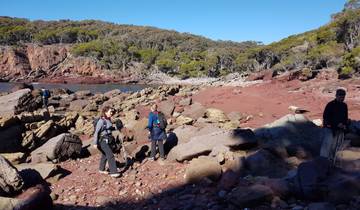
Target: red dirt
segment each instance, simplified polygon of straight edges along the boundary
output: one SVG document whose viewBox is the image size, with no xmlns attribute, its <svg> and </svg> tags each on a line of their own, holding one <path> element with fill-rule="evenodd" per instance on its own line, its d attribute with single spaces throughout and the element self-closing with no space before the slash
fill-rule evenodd
<svg viewBox="0 0 360 210">
<path fill-rule="evenodd" d="M 359 80 L 351 81 L 325 81 L 318 79 L 305 82 L 301 82 L 297 80 L 289 81 L 284 82 L 280 80 L 276 80 L 246 87 L 214 87 L 205 89 L 193 97 L 194 101 L 199 102 L 208 108 L 211 107 L 220 109 L 227 113 L 234 111 L 253 116 L 253 119 L 240 126 L 245 127 L 251 127 L 255 128 L 271 122 L 291 112 L 288 108 L 291 105 L 299 107 L 309 111 L 305 115 L 311 119 L 321 119 L 323 110 L 326 104 L 334 98 L 334 90 L 337 86 L 346 87 L 348 91 L 346 102 L 349 108 L 349 117 L 352 119 L 360 119 L 360 102 L 359 93 L 360 91 Z M 333 91 L 332 93 L 327 93 L 327 89 Z"/>
</svg>

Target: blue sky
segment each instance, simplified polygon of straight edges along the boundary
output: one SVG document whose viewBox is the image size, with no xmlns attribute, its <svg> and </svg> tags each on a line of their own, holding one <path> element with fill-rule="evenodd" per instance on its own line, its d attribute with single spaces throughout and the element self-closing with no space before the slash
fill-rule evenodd
<svg viewBox="0 0 360 210">
<path fill-rule="evenodd" d="M 276 41 L 291 35 L 300 33 L 317 28 L 329 22 L 332 14 L 341 11 L 346 0 L 0 0 L 0 16 L 20 17 L 32 20 L 54 20 L 65 19 L 76 20 L 93 19 L 122 24 L 126 24 L 152 26 L 200 35 L 216 40 L 230 40 L 239 42 L 248 40 L 261 41 L 266 44 Z"/>
</svg>

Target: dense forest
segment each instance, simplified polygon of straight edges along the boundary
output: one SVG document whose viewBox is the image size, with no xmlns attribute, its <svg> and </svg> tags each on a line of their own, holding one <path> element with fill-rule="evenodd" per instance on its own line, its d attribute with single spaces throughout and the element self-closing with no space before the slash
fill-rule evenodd
<svg viewBox="0 0 360 210">
<path fill-rule="evenodd" d="M 115 71 L 126 71 L 128 64 L 132 62 L 142 62 L 148 69 L 155 68 L 166 73 L 184 78 L 205 76 L 216 77 L 235 72 L 250 72 L 271 69 L 278 72 L 282 72 L 290 70 L 300 70 L 308 72 L 315 72 L 319 69 L 332 67 L 338 70 L 341 78 L 347 78 L 360 73 L 360 16 L 359 1 L 352 0 L 347 2 L 343 11 L 332 16 L 332 20 L 327 24 L 315 30 L 288 37 L 280 41 L 265 45 L 260 42 L 250 41 L 240 43 L 229 41 L 214 41 L 207 38 L 186 33 L 182 33 L 150 27 L 114 24 L 95 20 L 73 21 L 69 20 L 51 21 L 30 21 L 25 19 L 6 17 L 0 17 L 0 45 L 8 45 L 16 47 L 29 43 L 43 45 L 60 44 L 71 44 L 71 53 L 75 56 L 93 57 L 105 68 Z"/>
</svg>

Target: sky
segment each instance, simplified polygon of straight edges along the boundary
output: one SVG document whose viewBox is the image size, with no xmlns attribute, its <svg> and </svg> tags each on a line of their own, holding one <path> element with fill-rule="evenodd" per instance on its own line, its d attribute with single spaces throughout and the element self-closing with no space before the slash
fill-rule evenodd
<svg viewBox="0 0 360 210">
<path fill-rule="evenodd" d="M 32 20 L 58 20 L 62 19 L 79 20 L 92 19 L 105 21 L 114 23 L 157 27 L 157 28 L 174 30 L 203 36 L 215 40 L 229 40 L 238 42 L 245 41 L 259 41 L 265 44 L 280 40 L 289 36 L 318 28 L 331 20 L 331 15 L 342 10 L 346 0 L 0 0 L 0 16 L 5 16 L 25 18 Z"/>
</svg>

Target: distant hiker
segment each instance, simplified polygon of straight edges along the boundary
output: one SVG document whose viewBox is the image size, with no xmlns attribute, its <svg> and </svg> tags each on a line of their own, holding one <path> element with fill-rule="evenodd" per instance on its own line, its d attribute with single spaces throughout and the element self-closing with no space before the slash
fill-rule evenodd
<svg viewBox="0 0 360 210">
<path fill-rule="evenodd" d="M 320 156 L 326 157 L 335 163 L 336 159 L 336 154 L 339 149 L 341 149 L 342 144 L 344 140 L 344 133 L 348 128 L 349 122 L 348 115 L 348 111 L 347 104 L 343 102 L 345 99 L 346 91 L 342 89 L 338 89 L 336 92 L 335 99 L 329 102 L 326 106 L 323 114 L 323 118 L 324 136 L 320 152 Z"/>
<path fill-rule="evenodd" d="M 48 106 L 48 99 L 50 96 L 50 92 L 49 90 L 44 88 L 43 86 L 41 89 L 40 95 L 41 94 L 43 104 L 43 108 L 47 108 Z"/>
<path fill-rule="evenodd" d="M 120 174 L 117 169 L 115 158 L 113 152 L 111 148 L 111 144 L 115 143 L 115 139 L 112 134 L 112 132 L 115 128 L 110 118 L 115 114 L 115 110 L 109 107 L 110 106 L 105 106 L 102 110 L 101 117 L 96 124 L 94 135 L 94 139 L 93 141 L 94 147 L 98 148 L 102 154 L 100 161 L 99 168 L 99 172 L 104 174 L 108 174 L 109 172 L 105 170 L 105 166 L 107 161 L 109 166 L 110 176 L 119 178 Z"/>
<path fill-rule="evenodd" d="M 151 154 L 149 159 L 151 160 L 155 160 L 156 150 L 156 145 L 158 146 L 160 157 L 163 161 L 165 159 L 165 155 L 164 150 L 163 141 L 166 140 L 166 131 L 165 131 L 167 124 L 166 119 L 163 113 L 159 112 L 156 104 L 155 104 L 151 106 L 151 111 L 149 114 L 148 120 L 148 124 L 147 128 L 149 129 L 149 137 L 151 141 Z"/>
</svg>

